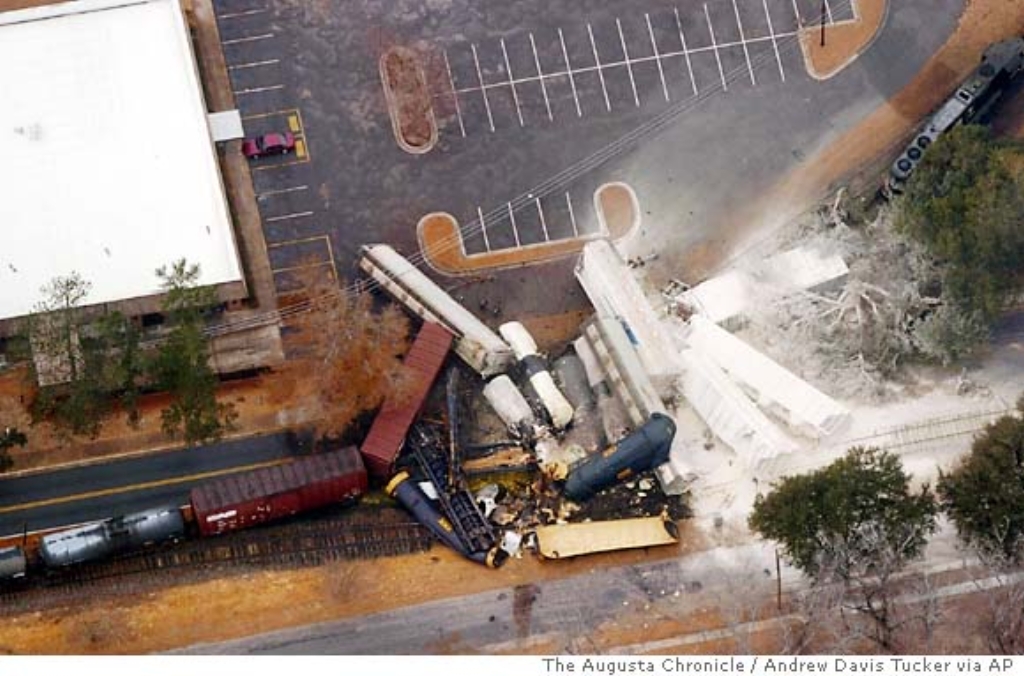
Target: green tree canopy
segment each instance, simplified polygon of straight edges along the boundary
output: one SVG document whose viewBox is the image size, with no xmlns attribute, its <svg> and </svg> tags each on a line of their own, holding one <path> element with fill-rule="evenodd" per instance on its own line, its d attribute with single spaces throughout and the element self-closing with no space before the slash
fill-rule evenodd
<svg viewBox="0 0 1024 676">
<path fill-rule="evenodd" d="M 967 310 L 977 310 L 990 321 L 1022 286 L 1021 264 L 1024 259 L 1024 149 L 1019 145 L 994 141 L 984 126 L 962 126 L 941 137 L 929 150 L 907 184 L 905 196 L 901 201 L 897 219 L 899 228 L 923 244 L 945 268 L 945 296 Z"/>
<path fill-rule="evenodd" d="M 231 425 L 236 415 L 231 405 L 219 403 L 216 398 L 217 377 L 209 363 L 208 339 L 204 333 L 204 317 L 215 304 L 216 299 L 212 288 L 199 286 L 200 270 L 199 265 L 190 265 L 183 259 L 157 271 L 165 291 L 164 308 L 170 319 L 171 331 L 151 362 L 150 372 L 154 383 L 172 396 L 172 402 L 162 413 L 163 430 L 172 436 L 180 434 L 191 445 L 219 438 Z"/>
<path fill-rule="evenodd" d="M 998 564 L 1019 564 L 1024 562 L 1024 419 L 1018 416 L 1005 416 L 988 426 L 982 435 L 975 440 L 970 453 L 962 458 L 950 472 L 941 474 L 937 487 L 943 509 L 955 524 L 961 540 L 985 558 Z"/>
<path fill-rule="evenodd" d="M 920 556 L 930 533 L 935 529 L 936 505 L 928 486 L 915 495 L 910 489 L 910 480 L 897 456 L 875 449 L 853 448 L 844 457 L 813 473 L 784 478 L 767 496 L 758 496 L 749 523 L 752 530 L 781 544 L 788 559 L 811 578 L 833 577 L 843 580 L 874 574 L 880 565 L 899 566 Z"/>
</svg>

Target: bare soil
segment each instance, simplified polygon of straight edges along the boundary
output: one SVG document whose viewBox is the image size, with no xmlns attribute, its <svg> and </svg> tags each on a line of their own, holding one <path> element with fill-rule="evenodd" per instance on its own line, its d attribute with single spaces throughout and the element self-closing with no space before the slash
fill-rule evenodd
<svg viewBox="0 0 1024 676">
<path fill-rule="evenodd" d="M 624 184 L 607 184 L 598 188 L 597 199 L 604 222 L 612 239 L 617 239 L 626 235 L 638 225 L 640 217 L 630 191 Z"/>
<path fill-rule="evenodd" d="M 395 107 L 391 114 L 397 115 L 398 126 L 402 139 L 412 148 L 424 148 L 430 146 L 436 137 L 437 130 L 433 117 L 430 94 L 416 53 L 405 47 L 396 46 L 391 48 L 383 57 L 385 76 L 385 85 L 391 94 L 389 102 Z"/>
<path fill-rule="evenodd" d="M 854 7 L 859 15 L 857 20 L 826 26 L 823 45 L 820 27 L 808 26 L 800 34 L 801 47 L 803 51 L 807 68 L 812 76 L 821 79 L 831 77 L 853 62 L 862 51 L 867 48 L 881 27 L 886 16 L 888 0 L 853 0 Z"/>
</svg>

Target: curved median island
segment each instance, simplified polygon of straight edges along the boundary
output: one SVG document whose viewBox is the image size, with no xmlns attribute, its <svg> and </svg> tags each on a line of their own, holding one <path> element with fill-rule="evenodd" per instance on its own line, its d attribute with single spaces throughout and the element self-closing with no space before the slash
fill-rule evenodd
<svg viewBox="0 0 1024 676">
<path fill-rule="evenodd" d="M 579 253 L 588 241 L 606 237 L 616 241 L 636 229 L 640 221 L 640 209 L 635 193 L 626 183 L 611 183 L 600 186 L 593 196 L 600 228 L 598 232 L 567 238 L 467 255 L 458 221 L 447 212 L 433 212 L 422 217 L 417 225 L 417 238 L 425 260 L 434 270 L 449 275 L 470 275 L 490 270 L 519 267 L 554 260 Z"/>
<path fill-rule="evenodd" d="M 888 13 L 889 0 L 850 0 L 855 19 L 825 25 L 823 46 L 821 26 L 817 24 L 808 24 L 801 29 L 799 38 L 807 72 L 813 77 L 820 80 L 828 79 L 840 72 L 869 47 L 880 32 Z"/>
<path fill-rule="evenodd" d="M 379 69 L 393 131 L 398 145 L 404 150 L 412 154 L 422 154 L 432 150 L 438 139 L 438 128 L 432 106 L 431 98 L 423 68 L 415 51 L 406 47 L 396 46 L 386 51 L 380 58 Z"/>
</svg>

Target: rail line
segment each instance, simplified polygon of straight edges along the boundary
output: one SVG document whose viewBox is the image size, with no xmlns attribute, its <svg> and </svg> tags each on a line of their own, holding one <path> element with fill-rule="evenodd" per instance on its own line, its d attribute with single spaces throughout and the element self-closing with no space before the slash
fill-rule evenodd
<svg viewBox="0 0 1024 676">
<path fill-rule="evenodd" d="M 295 568 L 321 565 L 332 561 L 375 558 L 427 551 L 434 541 L 428 530 L 398 512 L 392 512 L 388 518 L 361 516 L 357 517 L 334 515 L 271 527 L 228 534 L 212 539 L 198 539 L 169 544 L 109 560 L 52 572 L 42 576 L 30 576 L 22 584 L 0 589 L 0 615 L 25 610 L 19 599 L 42 596 L 67 602 L 68 592 L 83 588 L 95 593 L 97 587 L 110 586 L 112 590 L 124 583 L 142 578 L 179 574 L 186 569 L 206 570 L 256 565 L 267 568 Z"/>
</svg>

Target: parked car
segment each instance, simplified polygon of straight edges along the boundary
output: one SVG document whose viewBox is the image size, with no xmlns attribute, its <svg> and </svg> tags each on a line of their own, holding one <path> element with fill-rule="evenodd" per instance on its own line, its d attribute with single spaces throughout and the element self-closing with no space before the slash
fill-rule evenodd
<svg viewBox="0 0 1024 676">
<path fill-rule="evenodd" d="M 243 140 L 242 151 L 247 158 L 252 159 L 269 156 L 288 154 L 295 150 L 295 136 L 290 132 L 273 132 Z"/>
</svg>

